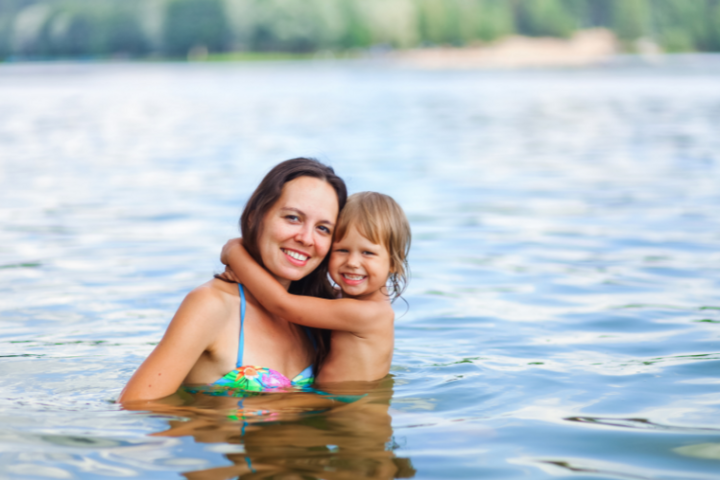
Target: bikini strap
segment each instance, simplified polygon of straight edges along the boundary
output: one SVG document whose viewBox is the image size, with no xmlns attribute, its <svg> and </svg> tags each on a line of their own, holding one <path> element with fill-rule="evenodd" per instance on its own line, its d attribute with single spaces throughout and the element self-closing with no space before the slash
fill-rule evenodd
<svg viewBox="0 0 720 480">
<path fill-rule="evenodd" d="M 240 332 L 238 348 L 237 361 L 236 367 L 240 367 L 243 366 L 242 359 L 243 359 L 244 341 L 244 320 L 246 308 L 246 301 L 244 291 L 242 284 L 238 284 L 239 292 L 241 301 L 240 306 Z M 303 327 L 311 342 L 316 351 L 318 349 L 317 342 L 311 331 L 308 327 Z"/>
<path fill-rule="evenodd" d="M 244 319 L 246 308 L 246 301 L 242 284 L 238 284 L 239 292 L 241 301 L 240 306 L 240 331 L 238 348 L 237 361 L 236 367 L 240 367 L 244 364 L 242 364 L 244 345 Z"/>
<path fill-rule="evenodd" d="M 305 326 L 304 329 L 306 333 L 310 339 L 314 349 L 317 350 L 318 348 L 316 340 L 311 331 L 309 327 Z"/>
</svg>

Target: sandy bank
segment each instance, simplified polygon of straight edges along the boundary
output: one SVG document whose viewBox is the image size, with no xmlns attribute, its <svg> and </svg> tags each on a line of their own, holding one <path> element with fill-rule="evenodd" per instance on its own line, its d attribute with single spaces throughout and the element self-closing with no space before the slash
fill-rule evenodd
<svg viewBox="0 0 720 480">
<path fill-rule="evenodd" d="M 579 30 L 571 39 L 546 38 L 511 36 L 486 45 L 464 47 L 460 48 L 448 47 L 426 48 L 397 51 L 388 54 L 390 60 L 409 66 L 431 69 L 515 68 L 522 67 L 583 66 L 603 62 L 619 52 L 616 38 L 611 31 L 604 29 Z"/>
</svg>

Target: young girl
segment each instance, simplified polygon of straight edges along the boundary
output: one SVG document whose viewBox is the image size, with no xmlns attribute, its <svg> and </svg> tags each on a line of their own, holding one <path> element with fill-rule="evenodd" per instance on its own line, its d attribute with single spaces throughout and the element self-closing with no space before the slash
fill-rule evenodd
<svg viewBox="0 0 720 480">
<path fill-rule="evenodd" d="M 402 291 L 407 281 L 407 259 L 411 238 L 410 226 L 400 206 L 389 196 L 373 192 L 361 192 L 349 197 L 336 225 L 329 263 L 329 274 L 341 290 L 338 299 L 332 300 L 289 294 L 272 275 L 255 262 L 238 239 L 228 242 L 223 249 L 221 260 L 231 268 L 235 276 L 270 313 L 295 324 L 331 330 L 331 349 L 316 379 L 318 383 L 377 380 L 387 375 L 391 364 L 394 342 L 394 313 L 390 304 Z M 309 255 L 301 248 L 283 248 L 281 252 L 299 267 L 308 261 Z"/>
</svg>

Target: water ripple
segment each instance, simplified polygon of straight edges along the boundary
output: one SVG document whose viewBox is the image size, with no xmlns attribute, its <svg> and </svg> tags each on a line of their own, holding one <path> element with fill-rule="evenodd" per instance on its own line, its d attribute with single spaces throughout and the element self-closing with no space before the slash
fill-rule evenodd
<svg viewBox="0 0 720 480">
<path fill-rule="evenodd" d="M 698 479 L 716 477 L 718 398 L 720 255 L 720 78 L 713 69 L 677 69 L 671 64 L 641 67 L 628 60 L 621 65 L 575 70 L 424 72 L 353 62 L 256 64 L 66 64 L 0 65 L 0 380 L 0 477 L 43 476 L 52 478 L 250 476 L 329 478 L 545 478 L 559 476 L 606 478 Z M 218 252 L 226 239 L 235 235 L 241 207 L 268 168 L 280 160 L 306 154 L 328 161 L 347 181 L 351 192 L 374 189 L 394 196 L 405 209 L 413 227 L 412 280 L 396 317 L 396 346 L 390 381 L 365 402 L 301 412 L 280 408 L 276 400 L 250 408 L 173 397 L 153 413 L 123 411 L 113 399 L 157 342 L 184 295 L 219 270 Z"/>
</svg>

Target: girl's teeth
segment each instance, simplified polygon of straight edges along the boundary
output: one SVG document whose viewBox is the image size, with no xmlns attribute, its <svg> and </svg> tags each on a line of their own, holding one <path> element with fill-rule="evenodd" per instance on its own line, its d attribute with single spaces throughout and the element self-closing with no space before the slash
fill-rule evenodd
<svg viewBox="0 0 720 480">
<path fill-rule="evenodd" d="M 300 254 L 300 253 L 288 250 L 285 250 L 285 253 L 293 258 L 298 260 L 303 261 L 307 260 L 308 256 Z"/>
<path fill-rule="evenodd" d="M 360 280 L 364 278 L 362 275 L 356 275 L 344 274 L 345 278 L 346 278 L 350 280 Z"/>
</svg>

